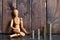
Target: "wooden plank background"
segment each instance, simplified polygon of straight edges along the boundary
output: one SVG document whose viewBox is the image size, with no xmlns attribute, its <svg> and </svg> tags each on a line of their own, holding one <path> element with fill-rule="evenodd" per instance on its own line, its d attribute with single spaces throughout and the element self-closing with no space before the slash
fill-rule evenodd
<svg viewBox="0 0 60 40">
<path fill-rule="evenodd" d="M 16 3 L 16 7 L 18 8 L 19 12 L 19 17 L 22 17 L 24 22 L 24 26 L 29 33 L 31 30 L 35 30 L 36 34 L 37 33 L 37 29 L 40 28 L 42 30 L 43 27 L 46 27 L 46 13 L 45 0 L 17 0 Z M 3 21 L 2 25 L 3 23 L 2 28 L 2 33 L 11 33 L 6 31 L 10 30 L 9 29 L 9 23 L 12 18 L 11 13 L 12 11 L 9 5 L 9 3 L 12 4 L 10 3 L 15 3 L 15 1 L 13 0 L 3 0 L 3 14 L 2 12 L 3 16 L 2 15 L 3 19 Z M 31 3 L 31 4 L 30 5 L 30 3 Z"/>
<path fill-rule="evenodd" d="M 45 25 L 46 25 L 46 18 L 45 7 L 44 4 L 45 6 L 44 1 L 46 0 L 39 0 L 35 1 L 37 0 L 32 0 L 32 6 L 31 4 L 32 9 L 31 10 L 32 10 L 30 14 L 30 1 L 31 0 L 17 0 L 17 7 L 19 11 L 19 17 L 23 17 L 24 23 L 24 25 L 28 31 L 30 31 L 32 29 L 36 30 L 41 27 Z M 60 33 L 60 26 L 59 28 L 60 24 L 60 17 L 59 19 L 60 15 L 60 10 L 59 12 L 60 8 L 60 4 L 59 6 L 60 2 L 59 0 L 47 0 L 47 15 L 48 13 L 47 17 L 48 15 L 48 20 L 52 20 L 50 19 L 54 20 L 53 23 L 53 33 Z M 3 13 L 2 12 L 2 0 L 0 0 L 0 31 L 2 27 L 2 33 L 5 33 L 6 31 L 6 27 L 7 29 L 8 24 L 12 17 L 11 16 L 11 8 L 10 8 L 8 3 L 10 2 L 13 3 L 15 2 L 11 0 L 3 0 Z M 3 21 L 2 18 L 2 16 L 3 17 Z M 3 14 L 3 16 L 1 15 Z M 3 24 L 3 25 L 2 26 L 2 24 Z M 27 24 L 28 24 L 28 25 L 27 26 Z M 36 28 L 37 29 L 35 29 L 35 28 Z M 30 30 L 28 30 L 28 29 L 29 29 Z"/>
<path fill-rule="evenodd" d="M 36 33 L 37 31 L 37 29 L 40 28 L 42 29 L 42 27 L 46 26 L 46 11 L 45 4 L 45 0 L 41 1 L 43 0 L 31 0 L 31 5 L 30 4 L 30 2 L 29 4 L 30 0 L 25 0 L 27 1 L 23 0 L 18 0 L 17 5 L 18 10 L 19 8 L 19 14 L 22 18 L 23 16 L 24 21 L 24 25 L 29 32 L 29 28 L 31 32 L 31 30 L 35 30 Z M 31 6 L 31 10 L 30 12 L 30 7 Z"/>
<path fill-rule="evenodd" d="M 52 29 L 52 33 L 60 33 L 60 0 L 47 0 L 47 12 L 48 16 L 47 14 L 48 18 L 47 16 L 49 22 L 50 20 L 53 24 Z"/>
<path fill-rule="evenodd" d="M 2 33 L 8 33 L 9 30 L 8 30 L 10 26 L 9 27 L 10 23 L 9 23 L 12 18 L 11 14 L 12 12 L 11 8 L 12 6 L 11 7 L 8 5 L 12 5 L 10 4 L 14 2 L 15 1 L 12 2 L 12 0 L 3 0 L 3 23 L 2 27 L 3 25 L 2 29 Z"/>
<path fill-rule="evenodd" d="M 45 4 L 45 0 L 32 0 L 32 14 L 31 12 L 32 16 L 32 29 L 36 30 L 37 33 L 37 29 L 40 28 L 42 32 L 42 28 L 45 27 L 46 27 L 46 11 Z"/>
<path fill-rule="evenodd" d="M 0 0 L 0 32 L 1 34 L 2 22 L 2 0 Z"/>
</svg>

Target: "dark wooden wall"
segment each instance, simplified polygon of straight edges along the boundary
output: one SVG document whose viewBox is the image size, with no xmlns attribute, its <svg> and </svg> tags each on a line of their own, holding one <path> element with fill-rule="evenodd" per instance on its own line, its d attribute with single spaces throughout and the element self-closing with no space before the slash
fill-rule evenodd
<svg viewBox="0 0 60 40">
<path fill-rule="evenodd" d="M 39 28 L 43 27 L 41 26 L 46 26 L 46 12 L 44 2 L 45 4 L 45 0 L 41 1 L 43 0 L 31 0 L 31 4 L 30 5 L 30 0 L 25 0 L 27 1 L 23 0 L 18 0 L 17 5 L 18 10 L 19 8 L 19 13 L 22 18 L 23 16 L 24 22 L 24 26 L 25 24 L 27 31 L 28 29 L 32 30 L 30 29 L 37 30 Z M 31 6 L 31 10 L 30 8 Z"/>
<path fill-rule="evenodd" d="M 11 4 L 12 3 L 16 3 L 16 7 L 18 8 L 19 12 L 19 17 L 22 17 L 24 22 L 24 26 L 27 30 L 27 31 L 31 32 L 29 31 L 33 30 L 37 31 L 38 28 L 41 28 L 42 30 L 42 27 L 46 27 L 46 12 L 45 1 L 47 0 L 17 0 L 16 2 L 13 0 L 3 0 L 3 8 L 2 6 L 3 10 L 2 12 L 4 12 L 0 14 L 4 14 L 2 16 L 3 21 L 2 22 L 2 33 L 7 33 L 8 30 L 10 26 L 9 25 L 9 21 L 12 19 L 11 14 L 12 11 L 9 5 L 9 2 Z"/>
<path fill-rule="evenodd" d="M 10 30 L 9 27 L 10 27 L 10 23 L 9 22 L 10 22 L 10 20 L 12 19 L 11 13 L 12 13 L 11 7 L 12 7 L 11 3 L 15 2 L 11 0 L 3 0 L 3 13 L 2 14 L 4 15 L 2 17 L 3 17 L 3 23 L 2 23 L 2 33 L 7 33 Z M 9 5 L 10 5 L 10 6 Z M 11 7 L 10 7 L 11 6 Z"/>
<path fill-rule="evenodd" d="M 37 30 L 37 28 L 43 27 L 42 26 L 46 26 L 46 9 L 45 9 L 45 0 L 33 0 L 31 2 L 32 5 L 30 5 L 30 0 L 17 0 L 16 4 L 17 3 L 17 7 L 19 11 L 19 17 L 22 17 L 24 22 L 24 25 L 28 31 L 31 31 L 33 29 L 35 30 L 36 29 Z M 60 10 L 60 1 L 59 0 L 47 0 L 47 18 L 49 22 L 51 20 L 53 22 L 53 33 L 60 33 L 60 11 L 59 10 Z M 7 27 L 10 20 L 11 20 L 12 17 L 11 17 L 11 12 L 12 11 L 11 8 L 9 7 L 9 4 L 8 4 L 10 1 L 11 3 L 15 3 L 14 1 L 11 0 L 3 0 L 3 3 L 2 3 L 2 0 L 0 0 L 0 31 L 2 29 L 2 31 L 3 33 L 6 33 L 6 29 L 7 29 Z M 32 9 L 30 10 L 30 6 L 31 6 Z M 3 11 L 2 11 L 3 8 Z M 2 5 L 3 4 L 3 5 Z M 2 7 L 3 6 L 3 7 Z M 54 20 L 54 21 L 53 21 Z M 29 29 L 29 30 L 28 29 Z"/>
<path fill-rule="evenodd" d="M 52 30 L 53 33 L 60 33 L 60 0 L 47 0 L 47 15 L 48 21 L 51 21 L 53 23 Z"/>
<path fill-rule="evenodd" d="M 1 33 L 2 23 L 2 0 L 0 0 L 0 31 Z"/>
<path fill-rule="evenodd" d="M 38 28 L 43 29 L 41 28 L 46 27 L 46 9 L 45 4 L 46 0 L 32 0 L 32 14 L 31 12 L 32 16 L 32 20 L 31 18 L 32 22 L 32 29 L 36 29 L 36 32 Z"/>
</svg>

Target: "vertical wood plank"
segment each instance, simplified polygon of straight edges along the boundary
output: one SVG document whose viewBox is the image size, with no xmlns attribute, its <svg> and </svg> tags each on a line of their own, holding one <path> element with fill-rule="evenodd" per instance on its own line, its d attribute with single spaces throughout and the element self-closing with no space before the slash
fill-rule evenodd
<svg viewBox="0 0 60 40">
<path fill-rule="evenodd" d="M 46 4 L 45 6 L 46 0 L 32 0 L 32 29 L 36 31 L 35 32 L 37 35 L 37 30 L 39 27 L 41 31 L 39 32 L 44 36 L 44 40 L 46 40 Z"/>
<path fill-rule="evenodd" d="M 48 16 L 47 14 L 48 18 L 48 23 L 50 20 L 53 24 L 52 31 L 52 33 L 60 33 L 60 10 L 59 12 L 60 8 L 60 0 L 47 0 L 47 12 Z"/>
<path fill-rule="evenodd" d="M 2 0 L 0 0 L 0 33 L 3 31 L 1 30 L 2 28 Z"/>
<path fill-rule="evenodd" d="M 8 33 L 8 31 L 11 30 L 9 29 L 10 25 L 9 25 L 10 23 L 9 23 L 12 18 L 12 15 L 11 15 L 12 11 L 11 8 L 13 5 L 10 5 L 11 4 L 13 3 L 14 5 L 15 1 L 12 0 L 3 0 L 3 27 L 2 27 L 2 33 Z M 9 4 L 9 3 L 11 3 Z M 9 5 L 10 5 L 10 6 Z"/>
<path fill-rule="evenodd" d="M 38 28 L 43 29 L 41 28 L 46 27 L 46 9 L 45 4 L 45 0 L 32 0 L 32 29 L 36 30 L 36 32 Z"/>
<path fill-rule="evenodd" d="M 3 0 L 3 26 L 2 24 L 3 28 L 2 26 L 2 31 L 3 33 L 6 27 L 6 8 L 7 4 L 6 6 L 7 0 Z"/>
</svg>

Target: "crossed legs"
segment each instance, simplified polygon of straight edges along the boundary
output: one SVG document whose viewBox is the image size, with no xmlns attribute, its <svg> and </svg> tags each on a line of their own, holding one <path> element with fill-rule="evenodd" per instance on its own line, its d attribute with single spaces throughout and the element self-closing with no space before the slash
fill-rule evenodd
<svg viewBox="0 0 60 40">
<path fill-rule="evenodd" d="M 15 34 L 10 35 L 10 37 L 14 37 L 21 36 L 25 36 L 25 33 L 24 32 L 20 32 L 20 29 L 15 29 L 17 30 L 13 30 L 13 31 Z"/>
<path fill-rule="evenodd" d="M 25 36 L 25 33 L 21 32 L 18 34 L 16 33 L 9 36 L 12 37 L 23 36 Z"/>
</svg>

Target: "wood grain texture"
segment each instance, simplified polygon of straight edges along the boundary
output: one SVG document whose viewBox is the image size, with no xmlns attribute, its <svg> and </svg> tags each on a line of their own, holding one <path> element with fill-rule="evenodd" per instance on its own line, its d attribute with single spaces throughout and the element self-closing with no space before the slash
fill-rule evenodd
<svg viewBox="0 0 60 40">
<path fill-rule="evenodd" d="M 52 29 L 52 33 L 60 33 L 60 0 L 47 0 L 47 12 L 48 16 L 47 14 L 48 18 L 48 21 L 51 21 L 53 24 Z"/>
<path fill-rule="evenodd" d="M 0 34 L 2 31 L 1 32 L 2 27 L 2 0 L 0 0 Z"/>
<path fill-rule="evenodd" d="M 17 5 L 18 10 L 19 8 L 19 14 L 22 18 L 23 16 L 24 22 L 24 24 L 27 30 L 31 29 L 29 30 L 31 30 L 32 27 L 32 30 L 36 30 L 37 32 L 37 29 L 42 27 L 46 26 L 46 11 L 44 3 L 45 0 L 41 1 L 43 0 L 31 0 L 31 9 L 32 7 L 31 12 L 30 14 L 30 7 L 29 9 L 30 3 L 29 4 L 30 0 L 27 1 L 27 0 L 26 1 L 22 0 L 18 0 Z M 31 20 L 31 21 L 30 22 L 30 20 Z M 30 24 L 31 24 L 31 25 L 30 26 Z"/>
<path fill-rule="evenodd" d="M 9 3 L 11 4 L 12 2 L 12 0 L 3 0 L 3 23 L 2 27 L 3 25 L 2 29 L 2 33 L 9 33 L 7 32 L 10 26 L 9 27 L 9 22 L 12 18 L 11 14 L 12 12 L 11 8 L 12 6 L 10 8 Z"/>
<path fill-rule="evenodd" d="M 32 0 L 32 29 L 36 30 L 36 32 L 39 27 L 42 31 L 43 26 L 44 27 L 46 27 L 46 11 L 45 4 L 45 0 Z"/>
<path fill-rule="evenodd" d="M 30 31 L 33 30 L 37 31 L 38 27 L 39 28 L 42 30 L 43 27 L 46 27 L 46 13 L 45 0 L 16 0 L 18 1 L 10 0 L 3 0 L 3 23 L 2 27 L 3 25 L 2 29 L 2 33 L 9 33 L 11 32 L 7 32 L 9 27 L 9 22 L 12 18 L 11 14 L 12 10 L 11 11 L 12 7 L 11 9 L 12 6 L 10 5 L 9 7 L 9 3 L 12 4 L 10 3 L 14 4 L 17 8 L 19 11 L 19 17 L 21 18 L 22 17 L 24 22 L 24 26 L 28 32 L 32 32 Z M 15 5 L 15 4 L 16 4 L 17 5 Z M 37 33 L 37 32 L 36 31 L 36 33 Z"/>
</svg>

